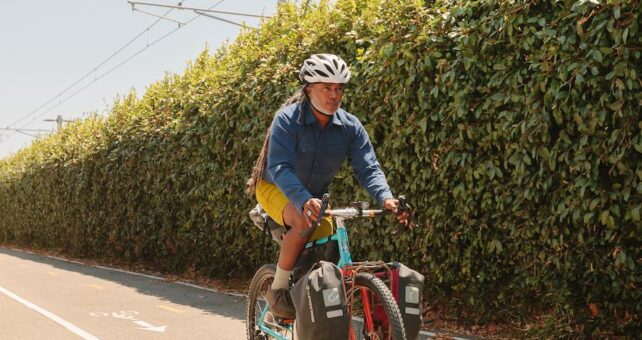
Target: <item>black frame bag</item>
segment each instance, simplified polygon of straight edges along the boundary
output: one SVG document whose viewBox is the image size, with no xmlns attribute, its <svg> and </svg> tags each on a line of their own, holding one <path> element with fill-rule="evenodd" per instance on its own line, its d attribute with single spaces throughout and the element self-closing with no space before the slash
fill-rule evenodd
<svg viewBox="0 0 642 340">
<path fill-rule="evenodd" d="M 312 247 L 304 249 L 298 259 L 296 264 L 293 269 L 292 273 L 291 282 L 295 283 L 303 276 L 316 264 L 320 261 L 326 261 L 337 265 L 341 257 L 337 240 L 331 240 L 321 239 L 314 242 Z"/>
</svg>

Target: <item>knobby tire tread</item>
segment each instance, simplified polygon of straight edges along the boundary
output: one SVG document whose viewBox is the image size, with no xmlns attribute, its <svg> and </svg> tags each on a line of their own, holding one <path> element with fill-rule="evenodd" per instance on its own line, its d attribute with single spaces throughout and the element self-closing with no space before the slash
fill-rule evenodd
<svg viewBox="0 0 642 340">
<path fill-rule="evenodd" d="M 265 281 L 265 279 L 275 275 L 276 271 L 276 265 L 272 264 L 265 264 L 255 274 L 250 284 L 246 314 L 246 331 L 248 340 L 256 340 L 255 334 L 256 326 L 255 322 L 256 314 L 262 312 L 256 310 L 256 301 L 262 285 Z"/>
<path fill-rule="evenodd" d="M 363 273 L 357 273 L 354 278 L 357 287 L 361 285 L 371 290 L 375 294 L 376 294 L 383 305 L 387 316 L 390 321 L 392 336 L 392 340 L 406 340 L 405 330 L 401 313 L 397 303 L 387 285 L 381 280 L 371 273 L 361 272 Z M 349 294 L 347 299 L 351 299 L 351 294 Z"/>
</svg>

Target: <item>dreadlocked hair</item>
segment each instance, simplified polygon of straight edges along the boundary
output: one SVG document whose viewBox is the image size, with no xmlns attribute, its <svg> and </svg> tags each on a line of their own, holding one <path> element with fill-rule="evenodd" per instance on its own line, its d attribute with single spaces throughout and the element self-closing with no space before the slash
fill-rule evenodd
<svg viewBox="0 0 642 340">
<path fill-rule="evenodd" d="M 255 194 L 257 184 L 263 177 L 266 164 L 269 147 L 270 132 L 272 128 L 272 125 L 267 129 L 266 133 L 261 151 L 254 166 L 250 177 L 247 181 L 245 191 L 247 195 L 252 196 Z M 295 103 L 303 103 L 307 98 L 305 91 L 305 84 L 301 88 L 285 101 L 277 112 L 281 111 L 285 107 Z"/>
</svg>

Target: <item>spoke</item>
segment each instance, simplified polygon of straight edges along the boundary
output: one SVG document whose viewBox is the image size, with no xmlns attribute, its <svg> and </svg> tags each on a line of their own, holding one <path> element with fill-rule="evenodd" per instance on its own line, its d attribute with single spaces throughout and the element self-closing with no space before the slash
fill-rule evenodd
<svg viewBox="0 0 642 340">
<path fill-rule="evenodd" d="M 280 319 L 276 319 L 269 311 L 266 296 L 273 280 L 273 277 L 265 277 L 257 285 L 256 297 L 253 302 L 254 306 L 253 318 L 254 324 L 253 326 L 257 335 L 257 339 L 273 339 L 273 336 L 268 334 L 279 334 L 278 338 L 289 338 L 293 336 L 292 325 L 283 323 Z M 271 333 L 264 331 L 259 328 L 259 324 L 264 329 L 269 329 Z M 265 310 L 267 314 L 263 314 Z"/>
</svg>

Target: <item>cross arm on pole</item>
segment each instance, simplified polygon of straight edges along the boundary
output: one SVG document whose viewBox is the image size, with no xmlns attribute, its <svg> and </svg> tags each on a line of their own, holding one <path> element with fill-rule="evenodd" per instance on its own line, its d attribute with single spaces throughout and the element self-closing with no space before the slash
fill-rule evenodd
<svg viewBox="0 0 642 340">
<path fill-rule="evenodd" d="M 208 9 L 203 9 L 199 8 L 182 6 L 182 4 L 176 5 L 158 4 L 146 2 L 134 1 L 127 1 L 132 7 L 132 9 L 136 10 L 135 7 L 136 5 L 147 6 L 152 6 L 177 9 L 182 9 L 191 10 L 195 12 L 199 11 L 202 12 L 214 13 L 232 15 L 249 17 L 262 18 L 271 18 L 268 16 L 254 14 L 235 12 L 223 11 Z"/>
<path fill-rule="evenodd" d="M 156 17 L 167 20 L 173 22 L 177 23 L 179 27 L 184 26 L 182 25 L 186 24 L 180 21 L 169 18 L 165 16 L 160 15 L 153 13 L 145 11 L 135 8 L 132 5 L 132 10 Z"/>
</svg>

